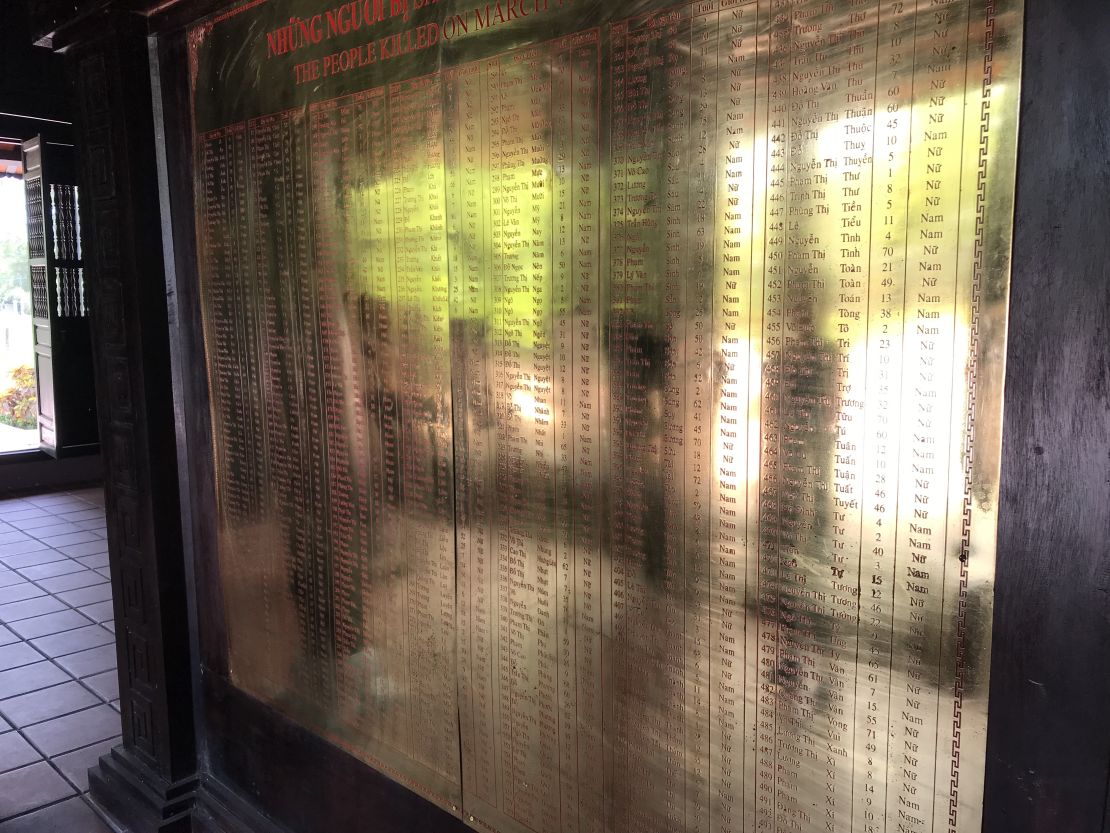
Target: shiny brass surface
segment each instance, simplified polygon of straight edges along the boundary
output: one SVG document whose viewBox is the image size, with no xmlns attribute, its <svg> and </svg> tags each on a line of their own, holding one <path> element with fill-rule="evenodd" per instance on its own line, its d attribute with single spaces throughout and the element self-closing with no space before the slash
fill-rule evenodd
<svg viewBox="0 0 1110 833">
<path fill-rule="evenodd" d="M 238 6 L 191 29 L 198 235 L 219 506 L 219 555 L 232 681 L 476 826 L 508 833 L 977 832 L 981 822 L 1022 11 L 1021 0 L 709 0 L 681 5 L 504 0 L 499 4 L 271 0 Z"/>
</svg>

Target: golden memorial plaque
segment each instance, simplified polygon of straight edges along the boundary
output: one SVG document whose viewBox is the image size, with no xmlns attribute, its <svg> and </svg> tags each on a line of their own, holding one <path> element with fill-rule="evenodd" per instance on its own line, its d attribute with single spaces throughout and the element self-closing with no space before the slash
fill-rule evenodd
<svg viewBox="0 0 1110 833">
<path fill-rule="evenodd" d="M 198 240 L 219 506 L 219 556 L 232 682 L 472 824 L 499 833 L 974 833 L 981 828 L 1002 401 L 1022 28 L 1022 0 L 706 0 L 687 4 L 520 0 L 485 3 L 408 0 L 255 0 L 203 21 L 190 32 Z"/>
</svg>

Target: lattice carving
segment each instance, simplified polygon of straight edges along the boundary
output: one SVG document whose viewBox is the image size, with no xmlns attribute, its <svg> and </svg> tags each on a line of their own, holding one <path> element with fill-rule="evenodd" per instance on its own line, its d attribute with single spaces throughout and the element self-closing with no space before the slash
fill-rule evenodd
<svg viewBox="0 0 1110 833">
<path fill-rule="evenodd" d="M 70 185 L 51 185 L 51 213 L 53 234 L 54 256 L 60 260 L 76 261 L 81 259 L 81 248 L 78 187 Z"/>
<path fill-rule="evenodd" d="M 55 280 L 57 295 L 57 313 L 59 317 L 86 317 L 88 313 L 85 290 L 84 272 L 83 268 L 55 267 Z"/>
<path fill-rule="evenodd" d="M 32 290 L 32 299 L 33 317 L 42 319 L 48 318 L 50 309 L 46 269 L 42 266 L 31 266 Z"/>
<path fill-rule="evenodd" d="M 25 181 L 27 209 L 27 222 L 29 250 L 31 258 L 41 258 L 46 256 L 45 229 L 42 184 L 41 178 L 36 177 Z"/>
</svg>

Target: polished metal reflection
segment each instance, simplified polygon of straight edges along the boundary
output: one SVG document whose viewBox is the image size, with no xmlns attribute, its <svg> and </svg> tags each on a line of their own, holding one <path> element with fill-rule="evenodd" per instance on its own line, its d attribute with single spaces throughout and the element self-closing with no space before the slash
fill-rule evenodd
<svg viewBox="0 0 1110 833">
<path fill-rule="evenodd" d="M 436 47 L 297 84 L 314 58 L 331 62 L 368 39 L 358 32 L 282 59 L 265 58 L 266 34 L 295 17 L 325 13 L 319 2 L 278 0 L 206 22 L 191 32 L 199 241 L 220 517 L 220 563 L 232 681 L 482 829 L 544 833 L 718 831 L 978 832 L 981 815 L 1022 10 L 1020 0 L 818 2 L 814 0 L 706 0 L 684 5 L 527 3 L 487 9 L 483 27 L 465 3 L 424 4 L 382 24 L 375 36 L 438 25 Z M 231 94 L 223 79 L 255 79 Z"/>
</svg>

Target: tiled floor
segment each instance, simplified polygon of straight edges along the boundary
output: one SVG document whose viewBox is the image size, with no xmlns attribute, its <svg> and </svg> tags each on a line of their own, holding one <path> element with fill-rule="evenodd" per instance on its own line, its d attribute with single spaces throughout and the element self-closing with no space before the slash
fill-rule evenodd
<svg viewBox="0 0 1110 833">
<path fill-rule="evenodd" d="M 102 490 L 84 490 L 0 502 L 0 833 L 107 833 L 108 829 L 93 812 L 87 798 L 87 770 L 119 740 L 121 728 Z"/>
</svg>

